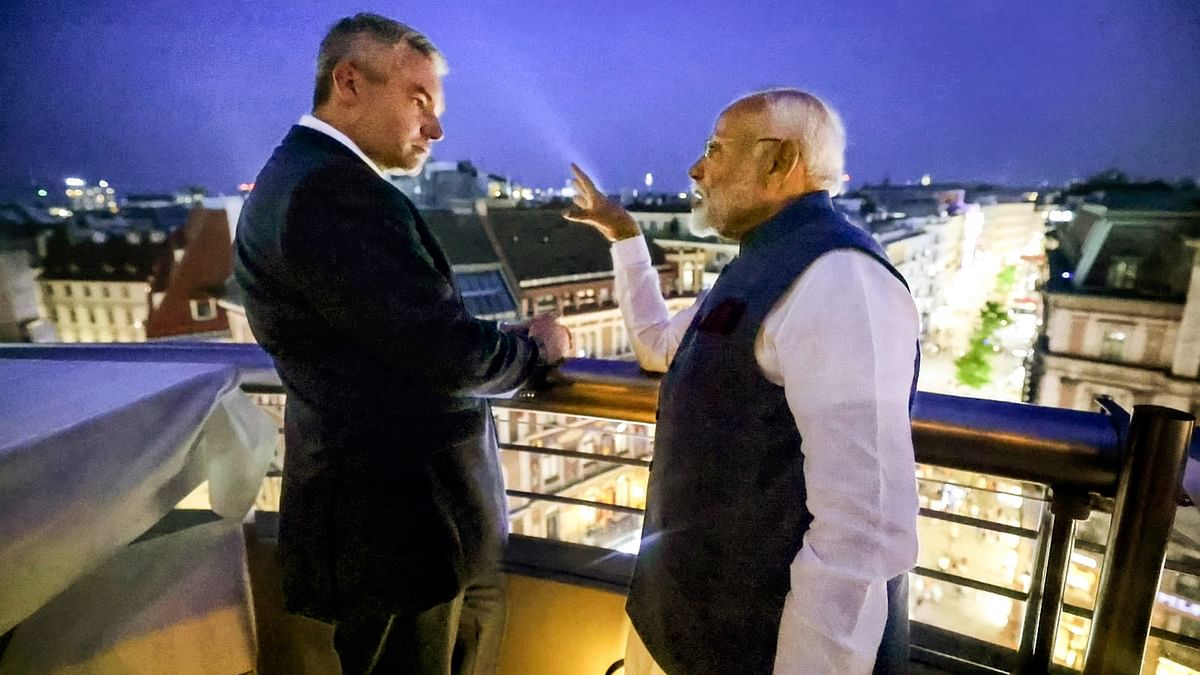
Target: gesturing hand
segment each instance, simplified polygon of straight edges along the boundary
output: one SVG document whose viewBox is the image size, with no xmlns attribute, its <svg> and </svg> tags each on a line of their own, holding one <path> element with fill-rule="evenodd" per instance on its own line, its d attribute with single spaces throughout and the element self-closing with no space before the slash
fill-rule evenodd
<svg viewBox="0 0 1200 675">
<path fill-rule="evenodd" d="M 596 186 L 589 176 L 572 162 L 571 169 L 573 174 L 572 183 L 576 191 L 573 201 L 575 207 L 564 211 L 562 215 L 568 220 L 591 225 L 610 241 L 615 241 L 640 235 L 640 231 L 635 221 L 621 205 L 606 197 Z"/>
</svg>

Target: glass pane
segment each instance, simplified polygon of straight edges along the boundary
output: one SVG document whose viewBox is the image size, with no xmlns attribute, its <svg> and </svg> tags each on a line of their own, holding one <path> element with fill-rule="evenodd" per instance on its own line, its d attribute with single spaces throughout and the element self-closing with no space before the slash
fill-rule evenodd
<svg viewBox="0 0 1200 675">
<path fill-rule="evenodd" d="M 596 507 L 565 504 L 536 500 L 525 500 L 525 505 L 510 514 L 510 529 L 512 533 L 604 548 L 630 553 L 636 553 L 640 542 L 642 516 Z"/>
<path fill-rule="evenodd" d="M 1142 675 L 1200 675 L 1200 651 L 1186 646 L 1151 637 L 1148 641 L 1143 661 Z"/>
<path fill-rule="evenodd" d="M 1028 591 L 1037 541 L 1010 534 L 996 532 L 977 527 L 920 516 L 917 525 L 920 545 L 917 565 L 1024 592 Z"/>
<path fill-rule="evenodd" d="M 1053 654 L 1053 662 L 1057 664 L 1078 670 L 1082 669 L 1084 662 L 1090 628 L 1090 620 L 1080 617 L 1063 613 L 1060 618 Z"/>
<path fill-rule="evenodd" d="M 653 425 L 605 419 L 510 409 L 496 409 L 494 415 L 499 439 L 502 444 L 515 444 L 568 450 L 589 453 L 649 459 L 653 450 Z"/>
<path fill-rule="evenodd" d="M 1200 674 L 1200 651 L 1185 645 L 1152 636 L 1148 638 L 1143 659 L 1142 675 L 1167 675 Z M 1054 663 L 1080 670 L 1083 665 L 1091 627 L 1090 620 L 1072 615 L 1062 614 L 1054 650 Z M 1155 609 L 1158 616 L 1159 608 Z"/>
<path fill-rule="evenodd" d="M 1068 604 L 1088 609 L 1093 609 L 1103 558 L 1102 554 L 1077 549 L 1072 551 L 1068 570 L 1067 585 L 1064 595 L 1064 601 Z"/>
<path fill-rule="evenodd" d="M 1158 628 L 1188 637 L 1200 639 L 1200 577 L 1171 570 L 1164 570 L 1161 577 L 1151 625 Z"/>
<path fill-rule="evenodd" d="M 972 487 L 923 475 L 918 471 L 918 494 L 920 507 L 927 509 L 1035 531 L 1039 528 L 1041 516 L 1047 502 L 1037 496 L 1026 493 L 1022 490 L 1026 484 L 1012 483 L 992 477 L 986 478 L 985 488 Z"/>
<path fill-rule="evenodd" d="M 990 475 L 923 464 L 918 464 L 916 468 L 917 477 L 933 481 L 942 481 L 965 487 L 970 487 L 975 489 L 1009 493 L 1024 497 L 1043 500 L 1047 498 L 1047 488 L 1043 485 L 1029 482 L 1013 480 Z"/>
<path fill-rule="evenodd" d="M 914 620 L 954 632 L 1014 649 L 1018 646 L 1026 603 L 1002 596 L 912 574 L 910 578 L 910 617 Z"/>
</svg>

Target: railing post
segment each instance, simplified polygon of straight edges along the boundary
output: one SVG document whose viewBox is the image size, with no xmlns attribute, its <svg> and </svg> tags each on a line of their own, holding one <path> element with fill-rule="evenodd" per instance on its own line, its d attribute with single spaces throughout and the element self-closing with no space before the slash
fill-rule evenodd
<svg viewBox="0 0 1200 675">
<path fill-rule="evenodd" d="M 1049 530 L 1049 534 L 1039 538 L 1033 577 L 1026 609 L 1021 642 L 1014 673 L 1022 675 L 1040 675 L 1049 671 L 1067 579 L 1076 521 L 1086 519 L 1090 512 L 1088 496 L 1076 493 L 1055 491 L 1050 506 L 1043 515 L 1041 531 Z"/>
<path fill-rule="evenodd" d="M 1116 497 L 1097 594 L 1084 670 L 1085 675 L 1119 675 L 1139 673 L 1164 558 L 1176 511 L 1176 501 L 1195 418 L 1190 414 L 1160 406 L 1135 406 L 1126 447 L 1122 449 Z"/>
</svg>

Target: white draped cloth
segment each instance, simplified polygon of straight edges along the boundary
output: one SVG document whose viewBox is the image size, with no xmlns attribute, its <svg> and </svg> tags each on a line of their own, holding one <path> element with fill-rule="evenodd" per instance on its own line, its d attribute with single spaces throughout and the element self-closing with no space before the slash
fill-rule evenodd
<svg viewBox="0 0 1200 675">
<path fill-rule="evenodd" d="M 212 509 L 224 518 L 240 520 L 252 505 L 278 440 L 276 425 L 237 388 L 237 369 L 227 365 L 0 359 L 0 634 L 23 622 L 79 579 L 113 557 L 175 507 L 186 496 L 207 480 Z"/>
</svg>

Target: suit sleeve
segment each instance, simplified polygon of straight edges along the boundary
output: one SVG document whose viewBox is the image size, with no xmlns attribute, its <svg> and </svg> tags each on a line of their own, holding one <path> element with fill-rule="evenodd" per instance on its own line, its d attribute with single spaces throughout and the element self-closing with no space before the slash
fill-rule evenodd
<svg viewBox="0 0 1200 675">
<path fill-rule="evenodd" d="M 420 237 L 413 212 L 398 191 L 375 176 L 342 168 L 337 171 L 321 171 L 308 178 L 297 190 L 290 203 L 280 243 L 294 285 L 318 313 L 352 345 L 373 355 L 408 381 L 435 396 L 500 396 L 519 388 L 538 363 L 538 350 L 532 339 L 500 332 L 495 322 L 475 319 L 468 313 L 449 279 L 438 269 Z"/>
</svg>

